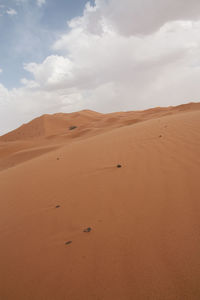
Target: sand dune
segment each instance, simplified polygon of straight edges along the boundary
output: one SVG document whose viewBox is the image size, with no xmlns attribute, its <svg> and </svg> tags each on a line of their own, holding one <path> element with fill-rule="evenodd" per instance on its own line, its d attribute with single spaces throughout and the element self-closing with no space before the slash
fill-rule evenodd
<svg viewBox="0 0 200 300">
<path fill-rule="evenodd" d="M 200 104 L 192 103 L 184 106 L 151 109 L 146 111 L 113 113 L 105 115 L 90 111 L 68 114 L 46 115 L 38 118 L 8 134 L 0 137 L 0 246 L 0 299 L 63 300 L 113 299 L 164 300 L 200 299 L 200 183 Z M 70 131 L 69 126 L 78 126 Z M 92 229 L 88 232 L 83 231 L 88 228 Z M 119 163 L 122 168 L 116 168 Z"/>
<path fill-rule="evenodd" d="M 0 137 L 0 142 L 4 142 L 19 141 L 19 140 L 24 141 L 35 139 L 50 138 L 58 138 L 58 136 L 70 137 L 73 136 L 74 131 L 70 132 L 69 129 L 70 127 L 77 126 L 76 131 L 82 131 L 86 129 L 94 130 L 95 129 L 102 129 L 105 131 L 122 126 L 131 125 L 139 122 L 144 121 L 151 119 L 157 118 L 168 115 L 175 114 L 186 111 L 193 111 L 200 110 L 200 103 L 190 103 L 188 104 L 182 105 L 175 107 L 161 108 L 157 108 L 151 109 L 144 111 L 111 113 L 109 114 L 101 114 L 94 111 L 85 110 L 78 112 L 66 114 L 64 113 L 59 113 L 52 115 L 44 115 L 35 119 L 28 123 L 23 125 L 17 129 L 4 135 Z"/>
</svg>

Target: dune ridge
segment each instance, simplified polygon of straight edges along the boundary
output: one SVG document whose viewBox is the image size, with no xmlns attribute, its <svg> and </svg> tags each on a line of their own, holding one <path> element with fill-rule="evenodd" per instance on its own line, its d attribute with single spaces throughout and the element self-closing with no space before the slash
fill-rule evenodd
<svg viewBox="0 0 200 300">
<path fill-rule="evenodd" d="M 0 138 L 0 198 L 1 202 L 0 219 L 0 299 L 32 300 L 57 299 L 88 300 L 111 299 L 122 300 L 126 299 L 149 300 L 159 299 L 166 300 L 200 299 L 200 269 L 199 265 L 200 249 L 200 184 L 200 103 L 193 103 L 176 107 L 158 108 L 135 112 L 122 112 L 105 115 L 90 111 L 68 114 L 45 115 Z M 69 130 L 69 126 L 78 126 L 73 130 Z"/>
<path fill-rule="evenodd" d="M 165 116 L 200 110 L 200 103 L 190 103 L 188 104 L 181 105 L 174 107 L 159 107 L 142 111 L 138 111 L 120 112 L 104 114 L 89 110 L 84 110 L 79 112 L 69 113 L 58 113 L 51 115 L 46 114 L 39 117 L 0 137 L 0 170 L 13 167 L 30 159 L 63 146 L 72 142 L 101 134 L 120 127 L 129 126 L 152 119 L 160 118 Z M 75 125 L 75 130 L 71 130 L 69 129 Z M 24 152 L 26 155 L 22 156 Z"/>
<path fill-rule="evenodd" d="M 29 140 L 35 138 L 42 138 L 55 137 L 59 135 L 65 135 L 69 134 L 68 130 L 70 126 L 78 126 L 77 130 L 82 130 L 86 128 L 96 128 L 100 129 L 103 128 L 104 130 L 112 128 L 112 126 L 117 127 L 129 125 L 151 119 L 152 118 L 158 118 L 166 115 L 175 114 L 187 111 L 200 110 L 200 103 L 190 103 L 188 104 L 181 105 L 174 107 L 167 107 L 165 108 L 161 107 L 150 109 L 143 111 L 118 112 L 114 113 L 102 114 L 94 111 L 88 110 L 84 110 L 79 112 L 71 113 L 58 113 L 51 115 L 46 114 L 33 120 L 26 124 L 24 124 L 20 127 L 0 137 L 0 141 L 6 141 Z"/>
</svg>

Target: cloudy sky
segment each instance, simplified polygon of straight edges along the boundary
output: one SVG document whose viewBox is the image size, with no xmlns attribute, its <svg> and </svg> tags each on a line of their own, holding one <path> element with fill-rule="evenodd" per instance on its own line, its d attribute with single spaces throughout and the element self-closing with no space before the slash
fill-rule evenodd
<svg viewBox="0 0 200 300">
<path fill-rule="evenodd" d="M 58 112 L 70 112 L 85 109 L 91 109 L 104 112 L 145 109 L 150 107 L 176 105 L 189 102 L 196 102 L 200 100 L 200 0 L 93 0 L 89 1 L 85 0 L 0 0 L 0 135 L 42 114 Z"/>
</svg>

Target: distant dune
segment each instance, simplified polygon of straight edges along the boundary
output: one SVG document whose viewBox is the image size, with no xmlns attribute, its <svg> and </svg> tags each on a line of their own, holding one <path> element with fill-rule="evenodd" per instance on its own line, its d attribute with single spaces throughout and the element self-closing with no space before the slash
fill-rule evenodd
<svg viewBox="0 0 200 300">
<path fill-rule="evenodd" d="M 69 114 L 44 115 L 7 134 L 0 137 L 0 299 L 5 300 L 66 300 L 133 300 L 200 300 L 200 149 L 200 103 L 191 103 L 174 107 L 149 109 L 145 111 L 122 112 L 103 114 L 87 110 Z"/>
</svg>

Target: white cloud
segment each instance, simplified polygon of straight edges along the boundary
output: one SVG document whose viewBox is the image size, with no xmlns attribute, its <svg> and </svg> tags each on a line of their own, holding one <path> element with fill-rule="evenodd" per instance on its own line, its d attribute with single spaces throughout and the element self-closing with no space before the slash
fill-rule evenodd
<svg viewBox="0 0 200 300">
<path fill-rule="evenodd" d="M 88 28 L 92 28 L 93 31 L 95 27 L 98 27 L 102 20 L 111 26 L 121 34 L 126 35 L 145 34 L 149 34 L 157 30 L 161 27 L 166 23 L 170 21 L 181 20 L 197 20 L 200 16 L 200 0 L 190 0 L 192 1 L 184 0 L 127 0 L 96 0 L 95 13 L 95 18 L 93 18 L 95 12 L 87 10 L 85 14 L 87 17 Z"/>
<path fill-rule="evenodd" d="M 4 70 L 0 68 L 0 75 L 3 71 Z"/>
<path fill-rule="evenodd" d="M 52 56 L 47 57 L 42 64 L 30 63 L 25 65 L 24 67 L 25 69 L 33 74 L 36 82 L 43 88 L 54 88 L 54 86 L 57 88 L 63 84 L 63 82 L 66 83 L 66 82 L 71 80 L 73 75 L 71 73 L 72 66 L 72 62 L 67 58 L 65 58 L 61 56 L 56 55 L 52 55 Z"/>
<path fill-rule="evenodd" d="M 21 81 L 21 82 L 25 87 L 26 85 L 26 88 L 32 89 L 40 87 L 39 86 L 39 84 L 32 80 L 27 80 L 26 78 L 22 78 Z"/>
<path fill-rule="evenodd" d="M 14 16 L 12 15 L 17 15 L 17 11 L 11 8 L 9 9 L 5 12 L 9 15 Z"/>
<path fill-rule="evenodd" d="M 176 105 L 200 99 L 199 85 L 200 71 L 200 20 L 198 20 L 200 1 L 191 0 L 192 4 L 188 5 L 189 1 L 171 0 L 151 0 L 152 7 L 148 6 L 149 1 L 142 0 L 138 1 L 102 0 L 97 2 L 94 7 L 87 3 L 83 16 L 69 21 L 70 30 L 60 36 L 51 49 L 57 54 L 48 56 L 40 64 L 33 62 L 27 64 L 23 67 L 34 76 L 32 80 L 22 79 L 23 87 L 9 91 L 0 85 L 0 127 L 2 131 L 9 130 L 32 118 L 41 114 L 62 111 L 68 112 L 88 108 L 104 112 L 122 110 L 128 110 L 143 109 L 155 106 L 161 106 Z M 6 127 L 8 116 L 12 122 Z M 121 10 L 121 18 L 118 16 Z"/>
<path fill-rule="evenodd" d="M 46 3 L 46 0 L 37 0 L 37 5 L 40 7 Z"/>
</svg>

